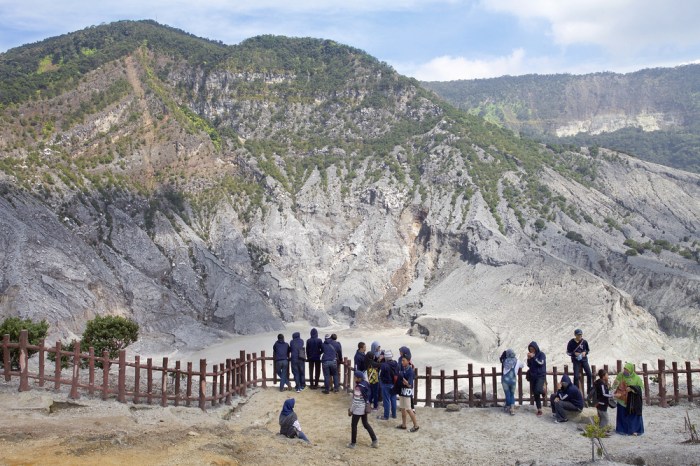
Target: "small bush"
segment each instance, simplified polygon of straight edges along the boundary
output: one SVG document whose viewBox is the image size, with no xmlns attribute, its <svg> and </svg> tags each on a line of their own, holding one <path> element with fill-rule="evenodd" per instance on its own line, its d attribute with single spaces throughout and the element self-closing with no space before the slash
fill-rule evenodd
<svg viewBox="0 0 700 466">
<path fill-rule="evenodd" d="M 0 325 L 0 338 L 9 333 L 11 342 L 19 342 L 20 330 L 28 330 L 28 336 L 29 344 L 34 345 L 38 345 L 42 339 L 46 337 L 49 325 L 45 320 L 37 323 L 30 319 L 22 319 L 18 317 L 8 317 Z M 19 370 L 19 349 L 11 349 L 10 354 L 11 370 Z M 28 350 L 29 357 L 36 353 L 36 350 Z M 2 358 L 0 359 L 0 368 L 3 364 Z"/>
<path fill-rule="evenodd" d="M 116 358 L 120 350 L 125 348 L 138 339 L 138 335 L 139 327 L 137 323 L 127 318 L 116 316 L 97 316 L 95 319 L 88 321 L 85 332 L 82 335 L 81 348 L 86 348 L 93 347 L 96 356 L 101 356 L 103 351 L 107 349 L 110 358 Z"/>
</svg>

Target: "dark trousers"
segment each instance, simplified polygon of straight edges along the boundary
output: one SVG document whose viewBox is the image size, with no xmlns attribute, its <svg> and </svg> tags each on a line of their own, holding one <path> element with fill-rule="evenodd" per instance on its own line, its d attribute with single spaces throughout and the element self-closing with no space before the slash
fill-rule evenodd
<svg viewBox="0 0 700 466">
<path fill-rule="evenodd" d="M 324 378 L 324 387 L 327 392 L 333 389 L 338 392 L 339 386 L 338 367 L 336 361 L 326 361 L 322 363 Z M 330 386 L 332 377 L 334 384 L 334 388 Z"/>
<path fill-rule="evenodd" d="M 357 426 L 360 419 L 362 420 L 363 427 L 367 430 L 369 434 L 372 441 L 378 440 L 371 426 L 368 421 L 368 417 L 367 414 L 359 415 L 352 414 L 351 435 L 351 443 L 355 444 L 357 437 Z"/>
<path fill-rule="evenodd" d="M 580 361 L 574 359 L 573 364 L 573 383 L 579 388 L 579 378 L 582 367 L 584 371 L 587 379 L 587 388 L 586 393 L 590 395 L 592 388 L 592 374 L 590 366 L 586 357 Z"/>
<path fill-rule="evenodd" d="M 318 387 L 321 371 L 321 360 L 314 361 L 308 360 L 309 372 L 309 381 L 311 387 Z"/>
<path fill-rule="evenodd" d="M 534 396 L 535 403 L 538 411 L 542 409 L 542 402 L 544 391 L 544 387 L 546 380 L 546 376 L 542 376 L 535 379 L 535 380 L 531 381 L 530 386 L 531 392 Z"/>
<path fill-rule="evenodd" d="M 557 396 L 555 392 L 550 398 L 552 413 L 555 413 L 558 420 L 568 420 L 567 412 L 576 412 L 576 413 L 581 411 L 572 403 L 566 400 L 555 402 Z"/>
<path fill-rule="evenodd" d="M 379 383 L 375 383 L 377 384 L 370 384 L 370 393 L 369 402 L 372 403 L 373 408 L 377 410 L 380 396 L 380 387 Z"/>
<path fill-rule="evenodd" d="M 294 377 L 295 383 L 295 389 L 303 389 L 305 385 L 305 365 L 303 360 L 297 359 L 291 361 L 291 369 Z"/>
</svg>

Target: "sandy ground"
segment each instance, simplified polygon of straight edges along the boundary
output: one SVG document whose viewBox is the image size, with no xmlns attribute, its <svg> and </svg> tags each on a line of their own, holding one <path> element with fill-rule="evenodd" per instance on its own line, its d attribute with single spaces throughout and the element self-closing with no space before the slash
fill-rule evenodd
<svg viewBox="0 0 700 466">
<path fill-rule="evenodd" d="M 396 429 L 397 421 L 380 421 L 370 414 L 370 421 L 379 439 L 379 449 L 371 449 L 369 436 L 360 425 L 357 449 L 345 448 L 350 438 L 350 418 L 346 415 L 350 396 L 344 393 L 325 395 L 313 389 L 299 393 L 281 392 L 276 388 L 252 390 L 246 399 L 236 399 L 233 406 L 221 406 L 203 412 L 196 408 L 143 406 L 82 398 L 73 404 L 64 394 L 40 390 L 18 393 L 16 384 L 0 382 L 0 465 L 100 465 L 121 464 L 156 465 L 245 465 L 314 464 L 436 464 L 532 464 L 549 465 L 586 464 L 591 458 L 591 441 L 581 436 L 576 423 L 555 424 L 549 414 L 538 419 L 532 406 L 521 406 L 514 417 L 507 415 L 499 408 L 464 408 L 454 413 L 441 409 L 417 407 L 417 415 L 421 429 L 415 433 Z M 694 423 L 700 424 L 700 405 L 686 404 L 670 408 L 648 407 L 644 413 L 646 434 L 640 437 L 612 436 L 603 442 L 614 460 L 621 464 L 674 465 L 700 464 L 700 445 L 684 443 L 689 437 L 684 427 L 686 411 Z M 311 440 L 311 444 L 278 435 L 278 416 L 284 399 L 296 397 L 296 408 L 302 427 Z"/>
</svg>

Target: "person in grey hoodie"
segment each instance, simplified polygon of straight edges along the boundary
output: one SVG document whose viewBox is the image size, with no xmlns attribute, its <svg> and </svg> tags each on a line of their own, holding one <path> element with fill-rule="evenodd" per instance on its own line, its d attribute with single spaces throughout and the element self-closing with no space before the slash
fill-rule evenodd
<svg viewBox="0 0 700 466">
<path fill-rule="evenodd" d="M 304 342 L 300 337 L 300 332 L 294 332 L 290 343 L 291 359 L 291 368 L 295 383 L 296 392 L 301 392 L 305 387 L 305 359 Z"/>
</svg>

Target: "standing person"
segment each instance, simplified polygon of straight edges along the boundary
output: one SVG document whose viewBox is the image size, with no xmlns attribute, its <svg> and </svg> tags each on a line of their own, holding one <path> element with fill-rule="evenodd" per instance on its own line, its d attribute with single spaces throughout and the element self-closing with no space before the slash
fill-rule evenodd
<svg viewBox="0 0 700 466">
<path fill-rule="evenodd" d="M 365 363 L 367 370 L 367 380 L 370 385 L 370 402 L 373 406 L 373 411 L 377 411 L 378 407 L 380 388 L 379 381 L 380 355 L 381 345 L 375 340 L 371 345 L 371 351 L 367 353 Z"/>
<path fill-rule="evenodd" d="M 636 374 L 634 364 L 630 363 L 626 363 L 622 373 L 618 374 L 613 384 L 614 394 L 618 404 L 616 423 L 616 433 L 623 435 L 642 435 L 644 431 L 642 412 L 643 400 L 642 395 L 644 387 L 642 379 Z"/>
<path fill-rule="evenodd" d="M 525 367 L 525 363 L 517 358 L 513 349 L 507 349 L 505 353 L 505 357 L 502 368 L 502 385 L 505 395 L 505 410 L 511 415 L 515 415 L 515 391 L 517 383 L 517 373 L 521 368 Z"/>
<path fill-rule="evenodd" d="M 568 412 L 574 412 L 578 413 L 582 411 L 584 404 L 583 397 L 578 387 L 571 383 L 570 377 L 566 374 L 564 374 L 557 390 L 550 398 L 552 412 L 554 415 L 556 423 L 563 423 L 568 421 Z"/>
<path fill-rule="evenodd" d="M 609 387 L 609 377 L 607 371 L 601 368 L 598 372 L 598 378 L 594 384 L 594 388 L 597 400 L 596 405 L 597 412 L 599 419 L 599 425 L 602 427 L 609 425 L 609 419 L 607 411 L 610 401 L 613 397 Z"/>
<path fill-rule="evenodd" d="M 534 396 L 537 409 L 537 416 L 542 416 L 542 398 L 545 393 L 546 379 L 546 357 L 545 353 L 541 351 L 537 343 L 533 340 L 528 346 L 527 362 L 528 370 L 526 377 L 530 384 L 530 391 Z"/>
<path fill-rule="evenodd" d="M 355 354 L 354 359 L 354 370 L 358 370 L 364 373 L 366 379 L 366 367 L 365 363 L 366 353 L 366 345 L 363 341 L 358 343 L 358 348 Z"/>
<path fill-rule="evenodd" d="M 403 346 L 399 348 L 399 355 L 400 353 L 399 361 L 399 365 L 400 365 L 399 369 L 401 369 L 402 359 L 405 356 L 408 360 L 409 364 L 412 369 L 416 369 L 412 362 L 412 357 L 410 349 L 406 346 Z M 414 413 L 415 412 L 414 408 L 414 404 L 413 397 L 411 397 L 411 409 Z"/>
<path fill-rule="evenodd" d="M 319 381 L 321 370 L 321 357 L 323 341 L 318 336 L 318 332 L 316 328 L 312 328 L 310 332 L 310 338 L 306 340 L 307 356 L 309 368 L 309 373 L 310 389 L 317 389 L 319 385 Z"/>
<path fill-rule="evenodd" d="M 579 386 L 579 378 L 582 367 L 587 379 L 586 392 L 589 400 L 592 393 L 592 375 L 590 366 L 588 360 L 588 356 L 590 349 L 587 341 L 583 337 L 583 333 L 581 329 L 576 329 L 574 332 L 574 337 L 567 343 L 567 355 L 569 355 L 573 364 L 574 385 Z"/>
<path fill-rule="evenodd" d="M 300 332 L 294 332 L 290 343 L 291 359 L 291 368 L 295 383 L 295 388 L 297 393 L 301 392 L 305 387 L 305 361 L 306 357 L 304 345 L 304 341 L 300 337 Z"/>
<path fill-rule="evenodd" d="M 324 389 L 322 393 L 326 394 L 330 393 L 331 388 L 330 384 L 332 379 L 335 386 L 335 390 L 337 393 L 339 384 L 338 373 L 337 358 L 335 348 L 330 335 L 326 334 L 325 338 L 322 345 L 322 354 L 321 361 L 323 369 L 324 379 Z"/>
<path fill-rule="evenodd" d="M 282 434 L 289 438 L 293 438 L 297 437 L 306 442 L 310 443 L 309 439 L 303 432 L 296 414 L 293 409 L 295 405 L 295 398 L 291 398 L 284 401 L 282 410 L 279 417 L 280 430 L 280 434 Z"/>
<path fill-rule="evenodd" d="M 334 387 L 334 392 L 338 393 L 339 389 L 339 373 L 340 369 L 343 365 L 342 345 L 337 340 L 337 334 L 333 333 L 331 336 L 331 341 L 333 345 L 336 352 L 336 379 L 334 383 L 335 389 Z"/>
<path fill-rule="evenodd" d="M 348 410 L 349 416 L 352 416 L 351 429 L 351 441 L 348 445 L 348 448 L 355 448 L 357 437 L 357 424 L 361 418 L 363 426 L 369 434 L 372 441 L 371 448 L 378 448 L 378 440 L 371 426 L 368 421 L 367 406 L 369 403 L 369 384 L 364 379 L 364 374 L 359 370 L 354 371 L 355 384 L 350 406 Z"/>
<path fill-rule="evenodd" d="M 399 407 L 402 413 L 402 424 L 396 427 L 405 430 L 407 427 L 407 414 L 411 419 L 413 426 L 409 432 L 415 432 L 419 430 L 416 415 L 411 405 L 411 400 L 413 396 L 414 372 L 409 363 L 409 359 L 405 356 L 403 356 L 401 362 L 401 367 L 398 376 L 401 388 L 399 395 Z"/>
<path fill-rule="evenodd" d="M 393 393 L 393 388 L 398 376 L 398 363 L 393 360 L 393 353 L 389 350 L 383 351 L 383 359 L 380 368 L 379 377 L 384 411 L 383 416 L 376 416 L 381 420 L 388 420 L 390 413 L 392 418 L 396 419 L 396 394 Z"/>
<path fill-rule="evenodd" d="M 291 391 L 291 384 L 288 380 L 289 358 L 291 353 L 289 344 L 285 342 L 283 334 L 278 334 L 278 338 L 273 347 L 273 356 L 275 368 L 275 371 L 280 381 L 280 391 L 284 391 L 286 384 Z"/>
</svg>

